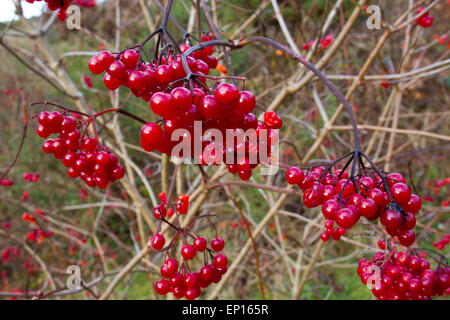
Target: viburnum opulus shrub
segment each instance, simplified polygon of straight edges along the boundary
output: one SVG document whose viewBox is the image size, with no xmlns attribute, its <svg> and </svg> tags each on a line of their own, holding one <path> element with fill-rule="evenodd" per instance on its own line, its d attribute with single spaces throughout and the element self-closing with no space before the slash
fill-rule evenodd
<svg viewBox="0 0 450 320">
<path fill-rule="evenodd" d="M 350 118 L 354 139 L 354 147 L 352 151 L 328 163 L 281 166 L 286 171 L 285 178 L 290 187 L 300 189 L 303 205 L 307 208 L 320 208 L 324 221 L 324 230 L 320 237 L 322 241 L 341 240 L 359 221 L 369 225 L 388 238 L 378 241 L 379 248 L 383 250 L 370 259 L 361 259 L 357 272 L 364 284 L 376 283 L 371 292 L 379 299 L 425 299 L 449 293 L 449 267 L 444 258 L 430 251 L 414 248 L 416 217 L 421 215 L 422 200 L 406 182 L 404 173 L 382 171 L 362 149 L 352 106 L 323 73 L 301 55 L 268 38 L 256 36 L 236 41 L 225 41 L 215 38 L 210 32 L 199 32 L 200 39 L 188 34 L 176 41 L 166 28 L 172 2 L 170 0 L 161 26 L 142 42 L 118 52 L 101 51 L 86 62 L 93 75 L 102 75 L 104 85 L 110 92 L 122 87 L 146 102 L 149 121 L 140 118 L 120 108 L 104 109 L 92 115 L 44 101 L 39 103 L 58 110 L 46 110 L 37 115 L 38 126 L 37 134 L 44 139 L 42 150 L 62 162 L 71 178 L 79 178 L 89 187 L 107 188 L 110 184 L 123 178 L 126 172 L 116 156 L 100 139 L 96 125 L 101 115 L 112 112 L 120 113 L 137 121 L 142 125 L 140 132 L 134 132 L 143 150 L 194 161 L 200 167 L 225 165 L 230 173 L 245 181 L 250 179 L 258 166 L 272 164 L 278 160 L 272 153 L 272 146 L 279 142 L 278 131 L 284 126 L 280 115 L 256 102 L 255 94 L 246 88 L 245 78 L 233 76 L 211 76 L 210 72 L 218 66 L 216 46 L 238 49 L 256 42 L 275 48 L 277 52 L 302 64 L 319 78 L 345 108 Z M 223 236 L 216 230 L 211 213 L 190 217 L 191 201 L 189 194 L 175 194 L 172 183 L 169 191 L 159 193 L 159 203 L 152 209 L 157 228 L 147 243 L 147 249 L 157 251 L 162 259 L 159 275 L 154 287 L 159 295 L 171 293 L 177 298 L 195 299 L 212 284 L 220 281 L 229 268 Z M 209 130 L 215 130 L 225 136 L 231 130 L 250 133 L 242 142 L 217 141 L 204 137 Z M 73 1 L 48 1 L 49 10 L 59 10 L 59 18 L 64 20 L 66 9 Z M 38 242 L 53 235 L 37 227 L 27 233 L 28 241 Z M 433 22 L 433 17 L 427 12 L 416 20 L 417 25 L 427 29 Z M 177 145 L 186 136 L 192 147 L 180 154 Z M 334 36 L 330 34 L 320 41 L 320 48 L 325 49 L 333 43 Z M 200 124 L 200 151 L 195 149 L 195 126 Z M 33 224 L 39 222 L 39 217 L 25 212 L 22 219 Z M 153 52 L 148 54 L 144 46 L 153 39 L 157 39 Z M 6 262 L 17 253 L 12 247 L 3 253 Z M 200 222 L 214 230 L 212 237 L 199 226 Z M 447 236 L 435 245 L 441 249 L 449 242 Z M 96 3 L 78 0 L 74 3 L 89 6 Z M 14 182 L 3 178 L 0 183 L 7 187 Z M 23 177 L 27 181 L 38 180 L 32 174 Z M 84 77 L 87 87 L 92 87 L 92 80 Z M 303 48 L 310 51 L 315 39 Z M 175 133 L 180 131 L 186 132 L 174 140 Z M 225 157 L 229 152 L 233 155 L 230 159 Z"/>
</svg>

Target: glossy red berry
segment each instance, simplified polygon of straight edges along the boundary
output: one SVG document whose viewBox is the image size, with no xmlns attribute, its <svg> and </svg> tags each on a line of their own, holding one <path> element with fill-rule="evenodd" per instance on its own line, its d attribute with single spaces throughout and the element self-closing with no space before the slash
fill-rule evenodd
<svg viewBox="0 0 450 320">
<path fill-rule="evenodd" d="M 155 290 L 158 294 L 163 295 L 167 294 L 170 290 L 170 285 L 168 281 L 163 279 L 159 280 L 155 283 Z"/>
<path fill-rule="evenodd" d="M 337 212 L 335 220 L 336 222 L 339 226 L 347 229 L 352 227 L 355 225 L 359 218 L 358 214 L 354 211 L 348 208 L 344 208 L 342 209 L 341 209 Z"/>
<path fill-rule="evenodd" d="M 195 247 L 192 245 L 187 244 L 183 246 L 181 250 L 181 254 L 185 260 L 191 260 L 195 257 L 196 253 Z"/>
<path fill-rule="evenodd" d="M 140 143 L 143 149 L 147 151 L 152 151 L 156 150 L 163 137 L 163 131 L 160 126 L 154 123 L 146 123 L 141 130 Z"/>
<path fill-rule="evenodd" d="M 219 252 L 223 250 L 224 249 L 225 243 L 223 239 L 219 237 L 218 237 L 211 240 L 211 246 L 214 251 Z"/>
<path fill-rule="evenodd" d="M 156 250 L 161 250 L 163 247 L 165 243 L 165 239 L 163 235 L 159 234 L 155 234 L 152 238 L 151 242 L 151 246 Z"/>
<path fill-rule="evenodd" d="M 406 184 L 402 183 L 397 183 L 390 187 L 390 191 L 394 201 L 400 204 L 408 203 L 411 197 L 411 191 L 409 187 Z"/>
<path fill-rule="evenodd" d="M 217 268 L 226 268 L 228 263 L 228 260 L 226 256 L 222 254 L 219 254 L 215 256 L 213 263 Z"/>
<path fill-rule="evenodd" d="M 194 241 L 194 247 L 198 252 L 202 252 L 206 249 L 207 245 L 207 241 L 202 237 L 197 237 Z"/>
<path fill-rule="evenodd" d="M 224 83 L 220 83 L 217 87 L 214 93 L 214 96 L 217 101 L 218 102 L 223 105 L 228 105 L 236 103 L 239 100 L 240 96 L 239 92 L 236 86 L 232 84 Z"/>
<path fill-rule="evenodd" d="M 137 68 L 136 67 L 139 59 L 139 55 L 136 51 L 132 50 L 129 49 L 122 53 L 121 58 L 121 60 L 126 67 L 126 68 L 131 69 Z"/>
<path fill-rule="evenodd" d="M 291 167 L 291 168 L 287 170 L 286 175 L 286 179 L 289 184 L 298 184 L 302 182 L 305 176 L 303 171 L 299 168 L 295 167 Z"/>
</svg>

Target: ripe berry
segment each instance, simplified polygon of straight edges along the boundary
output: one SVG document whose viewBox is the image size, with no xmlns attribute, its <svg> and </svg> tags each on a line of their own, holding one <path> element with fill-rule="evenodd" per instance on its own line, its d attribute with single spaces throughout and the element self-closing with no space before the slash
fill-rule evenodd
<svg viewBox="0 0 450 320">
<path fill-rule="evenodd" d="M 104 71 L 103 66 L 99 63 L 98 58 L 97 56 L 94 56 L 90 58 L 88 65 L 89 69 L 92 73 L 97 75 L 102 73 Z"/>
<path fill-rule="evenodd" d="M 383 225 L 388 229 L 398 229 L 403 222 L 403 218 L 401 214 L 401 213 L 391 209 L 388 209 L 383 211 L 380 215 L 380 220 Z"/>
<path fill-rule="evenodd" d="M 139 90 L 145 90 L 146 86 L 147 86 L 146 79 L 143 73 L 139 71 L 130 71 L 127 77 L 127 84 L 130 89 Z"/>
<path fill-rule="evenodd" d="M 202 252 L 206 249 L 207 245 L 205 238 L 201 237 L 199 237 L 194 240 L 194 247 L 198 252 Z"/>
<path fill-rule="evenodd" d="M 155 151 L 162 139 L 163 132 L 160 126 L 154 123 L 146 123 L 148 124 L 144 125 L 141 131 L 140 143 L 143 149 L 147 151 Z"/>
<path fill-rule="evenodd" d="M 406 184 L 402 183 L 397 183 L 390 187 L 390 191 L 393 198 L 395 202 L 402 204 L 404 203 L 408 203 L 411 197 L 411 191 L 409 187 Z"/>
<path fill-rule="evenodd" d="M 253 111 L 256 105 L 256 102 L 255 97 L 251 92 L 247 91 L 241 91 L 239 94 L 239 100 L 237 106 L 238 110 L 239 108 L 240 113 L 244 114 L 249 113 Z"/>
<path fill-rule="evenodd" d="M 219 237 L 218 237 L 211 240 L 211 246 L 214 251 L 218 252 L 222 251 L 225 245 L 225 243 L 223 239 Z"/>
<path fill-rule="evenodd" d="M 414 243 L 415 239 L 415 233 L 411 230 L 402 230 L 397 237 L 398 237 L 400 243 L 404 246 L 408 247 L 412 245 Z"/>
<path fill-rule="evenodd" d="M 165 243 L 165 239 L 163 235 L 159 234 L 155 234 L 152 238 L 151 243 L 152 247 L 156 250 L 161 250 L 163 247 Z"/>
<path fill-rule="evenodd" d="M 221 107 L 216 100 L 213 95 L 206 95 L 202 100 L 200 104 L 200 112 L 204 118 L 209 119 L 215 119 L 220 117 Z"/>
<path fill-rule="evenodd" d="M 200 277 L 199 273 L 193 272 L 195 273 L 189 273 L 184 276 L 184 284 L 186 288 L 192 288 L 196 287 L 200 278 Z"/>
<path fill-rule="evenodd" d="M 367 198 L 360 200 L 357 204 L 358 213 L 362 216 L 366 217 L 367 219 L 371 219 L 376 215 L 377 211 L 377 206 L 375 202 L 376 201 L 371 198 Z"/>
<path fill-rule="evenodd" d="M 405 204 L 405 203 L 402 204 L 402 208 L 403 207 L 405 211 L 410 212 L 413 214 L 416 214 L 421 208 L 421 200 L 419 196 L 415 194 L 411 194 L 410 200 Z"/>
<path fill-rule="evenodd" d="M 302 170 L 296 167 L 292 167 L 286 171 L 286 179 L 289 184 L 298 184 L 302 182 L 305 176 Z"/>
<path fill-rule="evenodd" d="M 226 268 L 228 263 L 228 260 L 226 256 L 222 254 L 219 254 L 215 256 L 213 263 L 217 268 Z"/>
<path fill-rule="evenodd" d="M 176 105 L 177 113 L 180 114 L 187 111 L 191 106 L 193 101 L 193 97 L 190 90 L 186 88 L 182 87 L 179 87 L 174 89 L 170 92 L 171 96 L 172 96 L 174 105 Z"/>
<path fill-rule="evenodd" d="M 200 287 L 196 286 L 197 287 L 193 287 L 186 290 L 185 295 L 186 299 L 189 300 L 193 300 L 200 296 L 201 292 L 201 291 Z"/>
<path fill-rule="evenodd" d="M 117 79 L 124 79 L 127 75 L 127 71 L 125 65 L 120 61 L 114 61 L 108 68 L 108 74 Z"/>
<path fill-rule="evenodd" d="M 196 253 L 196 251 L 193 245 L 186 244 L 188 245 L 184 245 L 181 250 L 181 254 L 185 260 L 191 260 L 195 257 Z"/>
<path fill-rule="evenodd" d="M 338 201 L 333 199 L 328 199 L 322 206 L 322 212 L 325 218 L 329 220 L 334 220 L 336 215 L 340 207 Z"/>
<path fill-rule="evenodd" d="M 132 50 L 127 50 L 121 54 L 121 60 L 125 66 L 129 69 L 132 69 L 136 68 L 139 59 L 139 55 L 136 51 Z"/>
<path fill-rule="evenodd" d="M 317 192 L 313 189 L 307 189 L 303 195 L 303 203 L 304 203 L 306 207 L 311 208 L 318 206 L 320 203 L 320 196 L 318 192 Z"/>
<path fill-rule="evenodd" d="M 213 277 L 213 269 L 208 265 L 201 267 L 199 274 L 200 276 L 200 281 L 202 281 L 208 283 L 210 282 Z"/>
<path fill-rule="evenodd" d="M 214 96 L 217 101 L 218 102 L 223 105 L 228 105 L 236 103 L 239 100 L 240 96 L 239 92 L 236 86 L 232 84 L 224 83 L 220 83 L 217 87 L 214 93 Z"/>
<path fill-rule="evenodd" d="M 158 294 L 163 295 L 167 294 L 170 290 L 170 285 L 168 281 L 163 279 L 159 280 L 155 283 L 155 290 Z"/>
<path fill-rule="evenodd" d="M 336 215 L 336 222 L 339 226 L 347 229 L 353 227 L 354 224 L 358 221 L 359 217 L 357 213 L 352 210 L 348 208 L 343 208 L 338 211 Z"/>
</svg>

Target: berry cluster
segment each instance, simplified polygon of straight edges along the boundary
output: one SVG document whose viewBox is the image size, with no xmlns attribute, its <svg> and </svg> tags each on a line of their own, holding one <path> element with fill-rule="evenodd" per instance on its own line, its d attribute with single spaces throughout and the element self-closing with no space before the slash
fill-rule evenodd
<svg viewBox="0 0 450 320">
<path fill-rule="evenodd" d="M 255 96 L 250 92 L 245 90 L 239 91 L 236 85 L 227 83 L 216 83 L 216 87 L 210 89 L 206 84 L 206 79 L 211 69 L 216 67 L 217 61 L 213 55 L 214 47 L 205 47 L 185 57 L 189 71 L 194 77 L 193 81 L 187 80 L 187 72 L 182 60 L 182 54 L 191 48 L 183 43 L 179 48 L 181 53 L 174 52 L 164 55 L 152 63 L 142 62 L 139 52 L 132 49 L 126 50 L 116 56 L 104 50 L 89 60 L 89 68 L 93 74 L 105 73 L 104 82 L 107 89 L 114 90 L 122 86 L 128 87 L 134 95 L 148 101 L 153 112 L 162 119 L 156 123 L 148 123 L 143 126 L 140 137 L 141 146 L 147 151 L 156 151 L 183 158 L 193 156 L 198 163 L 204 165 L 224 163 L 225 155 L 233 150 L 235 159 L 227 159 L 230 173 L 239 173 L 240 179 L 247 180 L 252 176 L 252 169 L 262 161 L 258 155 L 262 147 L 270 157 L 270 146 L 277 141 L 276 129 L 282 128 L 282 120 L 274 111 L 266 112 L 264 116 L 264 124 L 259 124 L 256 116 L 252 113 L 256 105 Z M 242 144 L 233 142 L 232 147 L 223 142 L 211 142 L 204 138 L 201 142 L 201 149 L 198 153 L 194 149 L 194 125 L 196 121 L 201 122 L 202 136 L 208 129 L 218 129 L 225 137 L 227 129 L 242 129 L 243 132 L 249 129 L 253 129 L 258 142 L 251 145 L 248 136 Z M 191 150 L 186 154 L 172 154 L 173 148 L 180 142 L 171 140 L 173 131 L 184 128 L 191 136 Z M 203 41 L 210 40 L 210 36 L 203 36 Z M 262 139 L 262 129 L 268 130 Z M 255 159 L 256 164 L 250 163 L 249 158 Z"/>
<path fill-rule="evenodd" d="M 73 1 L 74 0 L 44 0 L 47 4 L 49 10 L 54 11 L 59 10 L 57 17 L 62 21 L 63 21 L 67 18 L 67 14 L 66 12 L 68 8 Z M 94 0 L 75 0 L 75 4 L 85 7 L 92 7 L 96 6 L 96 1 Z M 29 3 L 41 2 L 42 0 L 25 0 Z"/>
<path fill-rule="evenodd" d="M 200 296 L 202 288 L 207 288 L 210 284 L 219 282 L 222 276 L 227 270 L 228 258 L 223 254 L 213 254 L 223 250 L 225 243 L 222 238 L 217 237 L 210 241 L 211 248 L 208 248 L 206 239 L 202 237 L 195 237 L 193 244 L 184 244 L 181 249 L 181 254 L 183 261 L 180 268 L 177 260 L 173 258 L 167 258 L 161 268 L 160 273 L 163 279 L 158 280 L 155 284 L 155 289 L 158 294 L 164 295 L 171 291 L 175 297 L 179 299 L 184 297 L 190 301 Z M 204 252 L 205 261 L 208 256 L 211 258 L 212 262 L 208 264 L 204 264 L 198 272 L 192 272 L 187 265 L 187 261 L 193 260 L 197 254 Z M 164 235 L 156 234 L 151 239 L 151 246 L 156 250 L 161 250 L 165 243 Z"/>
<path fill-rule="evenodd" d="M 44 152 L 53 154 L 56 159 L 62 159 L 62 163 L 69 168 L 68 173 L 69 177 L 74 178 L 80 177 L 89 187 L 98 187 L 103 189 L 107 187 L 109 183 L 120 179 L 124 176 L 125 172 L 124 168 L 119 164 L 117 156 L 109 152 L 105 146 L 100 146 L 96 139 L 89 137 L 84 138 L 80 133 L 77 127 L 78 123 L 73 117 L 65 115 L 56 111 L 51 112 L 43 111 L 38 116 L 39 125 L 37 129 L 38 135 L 44 139 L 48 138 L 51 134 L 59 134 L 58 139 L 49 139 L 45 140 L 42 147 Z"/>
<path fill-rule="evenodd" d="M 441 251 L 450 243 L 450 234 L 447 233 L 442 239 L 433 243 L 433 246 L 437 249 Z"/>
<path fill-rule="evenodd" d="M 427 12 L 424 14 L 416 20 L 417 24 L 422 27 L 425 28 L 427 28 L 431 26 L 433 22 L 434 18 L 429 12 Z M 420 14 L 424 9 L 425 8 L 420 8 L 417 10 L 417 14 Z"/>
<path fill-rule="evenodd" d="M 0 186 L 10 186 L 14 185 L 14 182 L 13 181 L 9 179 L 4 178 L 0 180 Z"/>
<path fill-rule="evenodd" d="M 321 205 L 322 214 L 327 220 L 325 224 L 325 230 L 321 237 L 322 241 L 328 241 L 330 237 L 337 240 L 358 222 L 360 218 L 364 217 L 372 221 L 380 220 L 385 227 L 388 234 L 393 237 L 397 237 L 400 243 L 405 246 L 409 246 L 415 241 L 415 234 L 412 230 L 416 223 L 415 214 L 421 209 L 421 200 L 419 196 L 411 193 L 410 187 L 406 185 L 404 177 L 398 173 L 391 173 L 385 177 L 390 190 L 385 190 L 385 185 L 381 177 L 376 174 L 372 176 L 367 175 L 350 178 L 346 171 L 337 170 L 333 173 L 321 166 L 310 169 L 309 174 L 305 174 L 300 168 L 292 167 L 286 172 L 286 178 L 289 184 L 296 184 L 304 191 L 303 202 L 306 207 L 311 208 Z M 334 221 L 338 226 L 337 230 L 333 228 Z"/>
<path fill-rule="evenodd" d="M 440 296 L 444 294 L 450 294 L 450 267 L 446 264 L 439 263 L 438 267 L 434 270 L 431 269 L 430 263 L 421 251 L 422 257 L 414 250 L 409 254 L 406 252 L 396 252 L 395 250 L 391 252 L 379 252 L 370 260 L 364 259 L 360 260 L 357 272 L 363 284 L 370 285 L 372 292 L 377 299 L 382 300 L 429 300 L 433 296 Z"/>
<path fill-rule="evenodd" d="M 22 176 L 23 180 L 30 182 L 37 182 L 39 180 L 40 176 L 40 174 L 38 173 L 24 173 Z"/>
</svg>

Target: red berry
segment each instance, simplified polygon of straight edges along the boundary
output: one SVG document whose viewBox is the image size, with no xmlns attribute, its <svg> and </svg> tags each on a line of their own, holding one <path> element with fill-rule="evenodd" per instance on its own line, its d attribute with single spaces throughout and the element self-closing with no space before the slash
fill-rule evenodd
<svg viewBox="0 0 450 320">
<path fill-rule="evenodd" d="M 358 213 L 362 216 L 366 217 L 368 219 L 372 219 L 377 213 L 378 208 L 376 202 L 371 198 L 365 198 L 360 200 L 357 204 Z"/>
<path fill-rule="evenodd" d="M 184 245 L 181 250 L 181 254 L 185 260 L 191 260 L 195 257 L 196 253 L 195 247 L 192 245 L 186 244 L 188 245 Z"/>
<path fill-rule="evenodd" d="M 343 208 L 338 211 L 336 215 L 336 222 L 339 226 L 347 229 L 353 227 L 354 223 L 355 225 L 359 218 L 359 217 L 357 213 L 352 210 L 348 208 Z"/>
<path fill-rule="evenodd" d="M 247 91 L 241 91 L 239 95 L 239 100 L 237 106 L 237 107 L 241 114 L 244 114 L 252 112 L 256 105 L 256 102 L 255 97 L 251 92 Z"/>
<path fill-rule="evenodd" d="M 311 208 L 318 206 L 320 203 L 320 196 L 318 192 L 317 192 L 313 189 L 309 189 L 305 191 L 303 195 L 303 202 L 306 207 Z"/>
<path fill-rule="evenodd" d="M 411 191 L 409 187 L 406 184 L 402 183 L 397 183 L 390 187 L 390 191 L 394 201 L 401 204 L 408 203 L 411 197 Z"/>
<path fill-rule="evenodd" d="M 225 245 L 225 243 L 223 239 L 219 237 L 218 237 L 211 240 L 211 246 L 214 251 L 218 252 L 222 251 Z"/>
<path fill-rule="evenodd" d="M 158 115 L 164 117 L 168 112 L 168 110 L 173 110 L 173 99 L 171 95 L 168 93 L 158 92 L 154 94 L 153 94 L 150 100 L 150 106 L 153 112 Z"/>
<path fill-rule="evenodd" d="M 380 215 L 380 220 L 383 225 L 388 229 L 398 229 L 403 222 L 403 217 L 401 213 L 391 209 L 387 209 L 387 210 L 382 211 Z"/>
<path fill-rule="evenodd" d="M 286 179 L 289 184 L 298 184 L 302 182 L 305 176 L 302 170 L 296 167 L 292 167 L 286 171 Z"/>
<path fill-rule="evenodd" d="M 196 287 L 200 278 L 200 277 L 199 273 L 195 272 L 193 273 L 189 273 L 184 276 L 184 284 L 186 288 L 192 288 Z"/>
<path fill-rule="evenodd" d="M 219 254 L 215 256 L 213 263 L 217 268 L 226 268 L 228 263 L 228 260 L 226 256 L 222 254 Z"/>
<path fill-rule="evenodd" d="M 421 204 L 421 200 L 419 196 L 415 194 L 411 194 L 410 200 L 406 203 L 402 204 L 403 209 L 408 212 L 412 212 L 410 213 L 415 214 L 421 209 L 422 202 Z"/>
<path fill-rule="evenodd" d="M 170 290 L 170 285 L 168 281 L 163 279 L 159 280 L 155 283 L 155 290 L 158 294 L 163 295 L 167 294 Z"/>
<path fill-rule="evenodd" d="M 159 234 L 156 234 L 152 237 L 151 242 L 151 246 L 156 250 L 161 250 L 163 247 L 165 243 L 165 239 L 163 235 Z"/>
<path fill-rule="evenodd" d="M 236 103 L 239 100 L 240 96 L 239 92 L 236 86 L 232 84 L 224 83 L 220 83 L 217 87 L 214 93 L 214 96 L 217 101 L 218 102 L 223 105 L 228 105 Z"/>
<path fill-rule="evenodd" d="M 334 220 L 337 212 L 338 212 L 340 206 L 339 205 L 338 201 L 333 199 L 328 199 L 322 206 L 322 212 L 325 218 L 329 220 Z"/>
<path fill-rule="evenodd" d="M 122 79 L 126 78 L 127 74 L 127 71 L 125 65 L 120 61 L 114 61 L 108 68 L 108 73 L 113 77 L 117 79 Z"/>
<path fill-rule="evenodd" d="M 207 245 L 207 241 L 203 237 L 199 237 L 194 240 L 194 247 L 198 252 L 202 252 L 206 249 Z"/>
<path fill-rule="evenodd" d="M 121 58 L 121 60 L 125 66 L 129 69 L 135 69 L 137 65 L 139 59 L 139 55 L 136 51 L 129 49 L 122 53 Z"/>
<path fill-rule="evenodd" d="M 146 123 L 141 130 L 140 143 L 143 149 L 147 151 L 152 151 L 156 150 L 163 137 L 163 131 L 160 126 L 154 123 Z"/>
<path fill-rule="evenodd" d="M 102 73 L 104 71 L 103 66 L 99 63 L 98 58 L 97 56 L 94 56 L 90 58 L 88 65 L 89 69 L 92 73 L 97 75 Z"/>
</svg>

